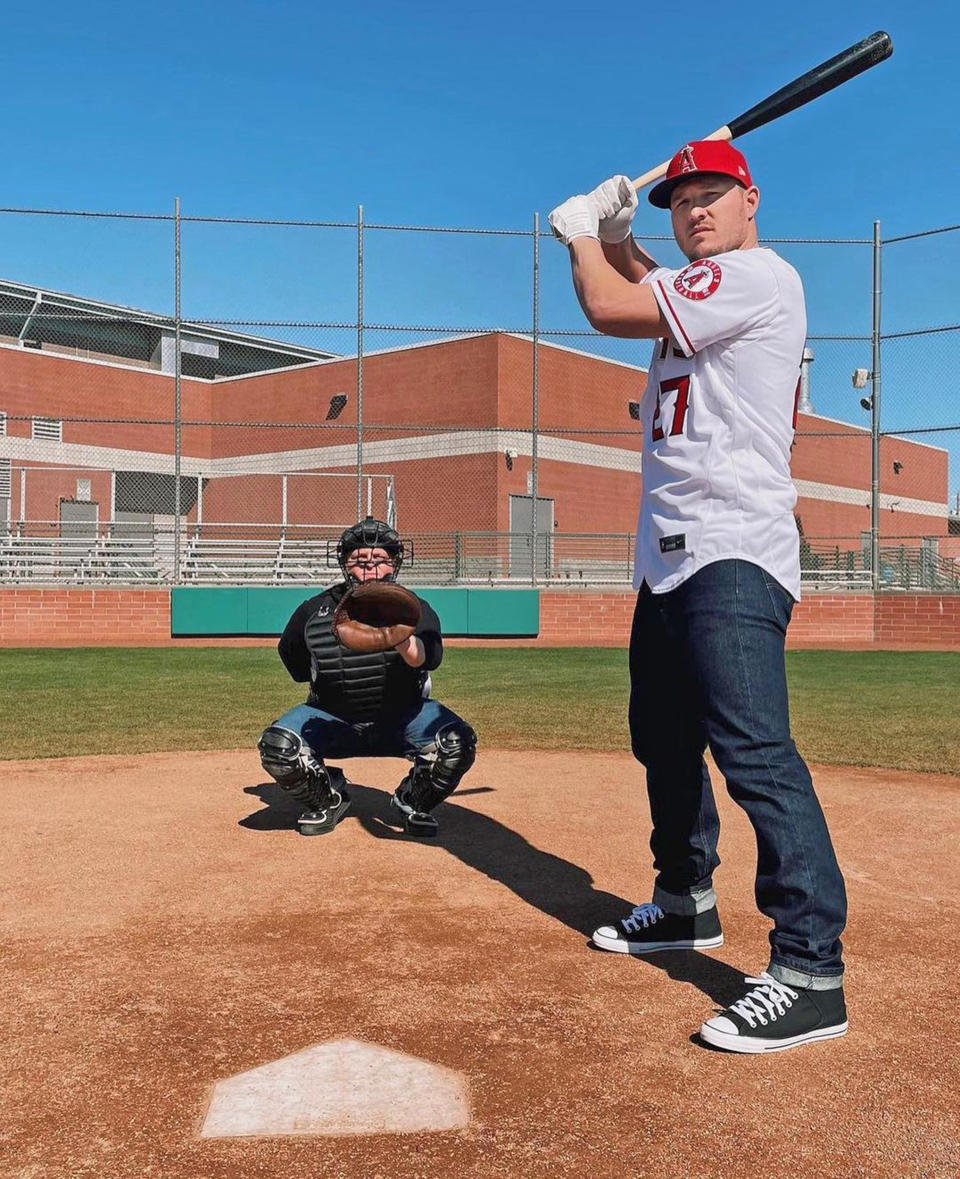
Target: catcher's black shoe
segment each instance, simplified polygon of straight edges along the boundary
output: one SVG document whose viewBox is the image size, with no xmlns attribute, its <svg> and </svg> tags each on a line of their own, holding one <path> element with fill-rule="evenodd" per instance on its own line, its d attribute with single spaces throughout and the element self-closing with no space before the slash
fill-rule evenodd
<svg viewBox="0 0 960 1179">
<path fill-rule="evenodd" d="M 759 1053 L 784 1050 L 814 1042 L 844 1036 L 848 1028 L 843 989 L 815 990 L 786 986 L 764 971 L 758 978 L 748 977 L 744 980 L 749 989 L 744 997 L 716 1016 L 704 1022 L 700 1030 L 701 1039 L 712 1046 L 740 1053 Z"/>
<path fill-rule="evenodd" d="M 415 810 L 408 801 L 408 792 L 402 783 L 395 791 L 391 798 L 391 808 L 398 811 L 405 832 L 410 835 L 422 838 L 428 838 L 437 837 L 439 824 L 432 814 Z"/>
<path fill-rule="evenodd" d="M 337 788 L 331 790 L 322 808 L 302 813 L 297 822 L 298 831 L 301 835 L 308 836 L 329 833 L 334 829 L 351 805 L 351 801 L 346 789 L 345 783 L 340 783 Z"/>
<path fill-rule="evenodd" d="M 599 948 L 616 952 L 639 955 L 665 950 L 717 948 L 723 944 L 723 936 L 716 907 L 692 916 L 677 915 L 665 912 L 656 904 L 643 904 L 634 908 L 632 912 L 613 925 L 601 926 L 593 932 L 592 941 Z"/>
</svg>

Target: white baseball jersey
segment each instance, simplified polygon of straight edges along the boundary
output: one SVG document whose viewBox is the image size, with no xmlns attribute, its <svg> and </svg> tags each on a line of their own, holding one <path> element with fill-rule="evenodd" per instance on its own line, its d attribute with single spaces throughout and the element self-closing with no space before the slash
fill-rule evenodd
<svg viewBox="0 0 960 1179">
<path fill-rule="evenodd" d="M 799 539 L 793 511 L 797 499 L 789 468 L 806 321 L 802 284 L 796 270 L 766 247 L 726 252 L 676 270 L 657 268 L 646 276 L 675 339 L 657 341 L 640 412 L 644 436 L 642 466 L 643 492 L 639 516 L 634 584 L 637 589 L 645 579 L 654 593 L 670 591 L 706 564 L 729 557 L 748 560 L 766 569 L 796 600 L 800 594 Z"/>
</svg>

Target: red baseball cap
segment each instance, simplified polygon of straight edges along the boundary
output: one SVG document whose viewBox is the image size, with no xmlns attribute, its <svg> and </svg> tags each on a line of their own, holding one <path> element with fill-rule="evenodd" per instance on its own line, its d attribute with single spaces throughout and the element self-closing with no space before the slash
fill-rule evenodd
<svg viewBox="0 0 960 1179">
<path fill-rule="evenodd" d="M 707 173 L 730 176 L 746 188 L 753 185 L 745 157 L 726 140 L 704 140 L 687 143 L 671 159 L 665 178 L 650 191 L 648 198 L 651 204 L 659 208 L 666 209 L 670 208 L 670 196 L 675 186 L 692 175 Z"/>
</svg>

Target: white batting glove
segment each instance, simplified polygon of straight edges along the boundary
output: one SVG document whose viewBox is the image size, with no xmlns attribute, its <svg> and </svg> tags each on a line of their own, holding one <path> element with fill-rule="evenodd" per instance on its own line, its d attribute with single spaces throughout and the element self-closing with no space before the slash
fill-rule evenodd
<svg viewBox="0 0 960 1179">
<path fill-rule="evenodd" d="M 555 234 L 565 246 L 578 237 L 599 237 L 599 211 L 595 201 L 590 197 L 580 194 L 572 197 L 554 209 L 549 215 L 548 220 Z"/>
<path fill-rule="evenodd" d="M 599 229 L 599 236 L 602 241 L 614 244 L 624 241 L 631 233 L 632 221 L 638 206 L 638 196 L 628 177 L 621 174 L 606 180 L 588 195 L 596 202 L 600 214 Z"/>
</svg>

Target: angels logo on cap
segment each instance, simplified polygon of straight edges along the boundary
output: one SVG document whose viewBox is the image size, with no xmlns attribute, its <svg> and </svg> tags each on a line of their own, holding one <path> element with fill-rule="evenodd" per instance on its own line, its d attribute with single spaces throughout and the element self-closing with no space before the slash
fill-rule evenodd
<svg viewBox="0 0 960 1179">
<path fill-rule="evenodd" d="M 692 146 L 688 144 L 683 147 L 679 153 L 680 159 L 678 170 L 681 173 L 696 171 L 697 167 L 693 154 L 693 150 Z"/>
<path fill-rule="evenodd" d="M 655 207 L 666 209 L 670 207 L 670 195 L 677 185 L 692 175 L 701 174 L 717 174 L 731 177 L 744 187 L 749 188 L 753 184 L 744 155 L 725 140 L 702 140 L 685 144 L 671 159 L 665 178 L 650 191 L 648 199 Z"/>
</svg>

